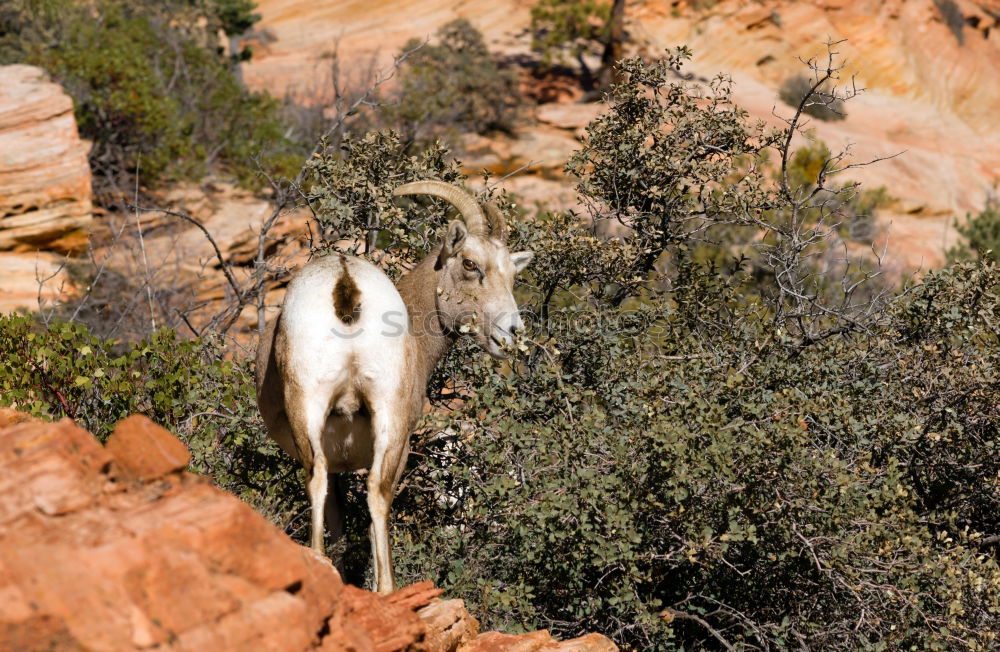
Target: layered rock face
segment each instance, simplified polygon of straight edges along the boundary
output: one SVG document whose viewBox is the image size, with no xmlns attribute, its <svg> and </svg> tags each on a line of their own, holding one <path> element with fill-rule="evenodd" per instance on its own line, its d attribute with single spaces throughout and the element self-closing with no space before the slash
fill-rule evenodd
<svg viewBox="0 0 1000 652">
<path fill-rule="evenodd" d="M 51 82 L 41 69 L 24 65 L 0 66 L 0 213 L 0 250 L 28 251 L 42 249 L 59 251 L 80 250 L 86 243 L 85 231 L 91 220 L 91 178 L 87 158 L 89 146 L 79 138 L 74 117 L 72 100 L 60 86 Z"/>
<path fill-rule="evenodd" d="M 87 157 L 90 146 L 78 137 L 71 98 L 39 68 L 23 65 L 0 66 L 0 313 L 23 308 L 37 311 L 41 305 L 63 296 L 72 287 L 63 267 L 63 254 L 82 250 L 87 244 L 87 230 L 91 222 L 91 178 Z"/>
<path fill-rule="evenodd" d="M 808 127 L 835 152 L 853 143 L 849 163 L 900 155 L 875 165 L 849 171 L 868 188 L 884 186 L 897 201 L 878 218 L 886 228 L 887 262 L 912 271 L 942 265 L 945 250 L 957 240 L 952 220 L 980 210 L 1000 178 L 1000 130 L 996 117 L 1000 99 L 1000 5 L 996 0 L 735 0 L 631 0 L 626 4 L 627 53 L 654 57 L 668 48 L 687 43 L 697 57 L 687 69 L 699 81 L 724 72 L 734 79 L 735 100 L 752 115 L 778 126 L 793 111 L 777 97 L 781 84 L 792 75 L 807 72 L 799 59 L 825 55 L 825 39 L 849 39 L 835 47 L 848 61 L 842 81 L 854 80 L 867 91 L 847 104 L 847 119 L 837 122 L 811 121 Z M 442 24 L 459 17 L 467 18 L 482 31 L 492 50 L 504 55 L 520 55 L 529 49 L 530 0 L 499 2 L 342 2 L 323 7 L 298 0 L 260 0 L 262 40 L 245 78 L 256 87 L 323 101 L 323 53 L 336 48 L 344 70 L 367 70 L 372 59 L 384 67 L 409 38 L 430 36 Z M 504 182 L 511 191 L 526 190 L 527 199 L 557 196 L 555 208 L 572 207 L 572 202 L 559 198 L 552 181 L 535 172 L 536 181 L 522 181 L 529 169 Z M 503 158 L 480 146 L 482 165 L 502 175 L 519 168 L 519 157 Z M 571 124 L 578 131 L 577 118 L 592 115 L 594 111 L 565 112 L 543 109 L 538 116 L 543 122 Z M 292 70 L 312 70 L 311 87 L 294 87 Z M 528 127 L 520 131 L 527 148 L 539 132 Z"/>
<path fill-rule="evenodd" d="M 498 39 L 504 39 L 504 50 L 517 45 L 511 38 L 512 32 L 527 25 L 533 0 L 509 0 L 502 2 L 487 0 L 468 0 L 458 3 L 448 0 L 345 0 L 329 3 L 318 3 L 307 0 L 260 0 L 257 9 L 263 19 L 257 27 L 258 37 L 252 40 L 254 57 L 244 70 L 244 80 L 252 87 L 265 88 L 278 95 L 290 94 L 302 98 L 328 97 L 331 65 L 324 57 L 335 52 L 347 65 L 342 69 L 353 77 L 348 82 L 368 83 L 368 79 L 354 79 L 353 71 L 365 70 L 367 63 L 374 60 L 379 66 L 390 60 L 407 40 L 432 34 L 443 24 L 460 17 L 468 18 L 498 47 Z"/>
<path fill-rule="evenodd" d="M 776 91 L 789 76 L 809 72 L 798 59 L 826 61 L 826 38 L 839 42 L 835 47 L 847 64 L 841 74 L 841 89 L 853 82 L 865 92 L 846 104 L 847 119 L 835 122 L 809 121 L 808 128 L 835 152 L 850 146 L 850 164 L 891 157 L 872 166 L 851 170 L 840 180 L 857 179 L 870 188 L 884 185 L 896 201 L 878 216 L 886 229 L 880 245 L 888 247 L 885 262 L 910 271 L 943 265 L 945 250 L 957 241 L 953 220 L 981 210 L 1000 179 L 1000 123 L 995 119 L 1000 101 L 1000 4 L 994 0 L 856 0 L 763 0 L 722 0 L 706 10 L 687 0 L 637 3 L 632 14 L 632 34 L 642 49 L 649 54 L 682 43 L 693 47 L 696 73 L 709 76 L 720 70 L 734 77 L 735 100 L 755 116 L 782 127 L 776 115 L 789 117 L 793 110 L 778 99 Z"/>
<path fill-rule="evenodd" d="M 69 420 L 44 424 L 12 410 L 0 409 L 0 650 L 78 649 L 109 650 L 349 650 L 388 652 L 394 650 L 550 650 L 607 652 L 618 648 L 598 634 L 560 643 L 543 631 L 521 636 L 478 634 L 478 623 L 467 613 L 461 600 L 439 600 L 440 591 L 425 581 L 384 597 L 344 584 L 328 560 L 295 543 L 241 501 L 212 486 L 207 479 L 182 471 L 190 456 L 181 441 L 140 415 L 120 422 L 105 447 Z"/>
</svg>

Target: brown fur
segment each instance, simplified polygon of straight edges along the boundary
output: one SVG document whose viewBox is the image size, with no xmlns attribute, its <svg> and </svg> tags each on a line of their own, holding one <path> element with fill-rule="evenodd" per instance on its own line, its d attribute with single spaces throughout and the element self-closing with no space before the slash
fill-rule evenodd
<svg viewBox="0 0 1000 652">
<path fill-rule="evenodd" d="M 280 312 L 277 317 L 268 324 L 258 346 L 256 365 L 256 385 L 258 405 L 265 423 L 278 425 L 270 433 L 284 451 L 297 460 L 306 468 L 312 468 L 313 454 L 308 440 L 298 441 L 291 430 L 286 409 L 286 398 L 278 361 L 282 357 L 285 343 Z"/>
<path fill-rule="evenodd" d="M 351 325 L 359 319 L 361 312 L 361 293 L 354 280 L 349 273 L 345 257 L 341 256 L 342 267 L 340 276 L 335 285 L 333 293 L 333 300 L 335 312 L 338 318 L 347 325 Z"/>
</svg>

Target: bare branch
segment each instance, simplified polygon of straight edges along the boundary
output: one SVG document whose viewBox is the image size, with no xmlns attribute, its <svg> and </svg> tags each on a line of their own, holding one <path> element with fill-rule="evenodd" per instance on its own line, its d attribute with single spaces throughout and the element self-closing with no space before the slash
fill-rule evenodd
<svg viewBox="0 0 1000 652">
<path fill-rule="evenodd" d="M 163 208 L 134 206 L 134 211 L 151 212 L 158 212 L 185 220 L 199 229 L 204 235 L 213 248 L 217 259 L 222 270 L 230 286 L 236 295 L 242 300 L 244 294 L 232 274 L 230 267 L 220 249 L 217 243 L 208 230 L 200 221 L 186 214 Z"/>
<path fill-rule="evenodd" d="M 734 652 L 736 648 L 717 630 L 709 623 L 701 617 L 691 613 L 671 608 L 667 608 L 661 611 L 661 616 L 668 620 L 679 619 L 690 620 L 697 623 L 707 630 L 725 649 Z"/>
</svg>

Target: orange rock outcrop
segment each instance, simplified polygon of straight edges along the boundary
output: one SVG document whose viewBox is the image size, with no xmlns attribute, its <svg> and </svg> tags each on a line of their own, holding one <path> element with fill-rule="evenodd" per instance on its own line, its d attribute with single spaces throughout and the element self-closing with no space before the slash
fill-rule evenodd
<svg viewBox="0 0 1000 652">
<path fill-rule="evenodd" d="M 71 97 L 39 68 L 23 65 L 0 66 L 0 313 L 25 308 L 36 311 L 43 304 L 62 296 L 70 289 L 70 281 L 63 268 L 62 253 L 84 249 L 87 239 L 87 229 L 91 222 L 91 180 L 88 159 L 89 145 L 80 139 L 77 131 Z"/>
<path fill-rule="evenodd" d="M 181 441 L 140 415 L 119 422 L 106 446 L 68 419 L 48 424 L 9 409 L 0 409 L 0 649 L 205 650 L 347 650 L 389 652 L 393 650 L 547 650 L 604 651 L 617 649 L 599 634 L 560 643 L 543 631 L 519 637 L 490 633 L 478 635 L 478 623 L 467 613 L 461 600 L 439 600 L 440 591 L 425 581 L 384 597 L 344 584 L 328 560 L 295 543 L 241 501 L 212 486 L 208 479 L 183 471 L 189 455 Z"/>
<path fill-rule="evenodd" d="M 73 102 L 63 88 L 51 81 L 41 69 L 24 65 L 0 66 L 0 206 L 0 250 L 32 251 L 38 249 L 73 250 L 85 244 L 85 231 L 91 220 L 91 181 L 88 160 L 89 145 L 79 138 L 73 112 Z"/>
</svg>

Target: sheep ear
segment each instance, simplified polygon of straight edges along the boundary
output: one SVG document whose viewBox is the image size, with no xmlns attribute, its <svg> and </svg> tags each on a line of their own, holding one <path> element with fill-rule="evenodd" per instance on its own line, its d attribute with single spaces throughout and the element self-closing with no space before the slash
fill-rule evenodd
<svg viewBox="0 0 1000 652">
<path fill-rule="evenodd" d="M 468 233 L 468 229 L 462 221 L 456 220 L 449 223 L 445 238 L 438 261 L 438 269 L 450 258 L 459 252 L 465 245 Z"/>
<path fill-rule="evenodd" d="M 530 251 L 523 251 L 519 252 L 511 253 L 511 260 L 515 269 L 515 273 L 518 273 L 525 269 L 534 256 L 534 252 Z"/>
</svg>

